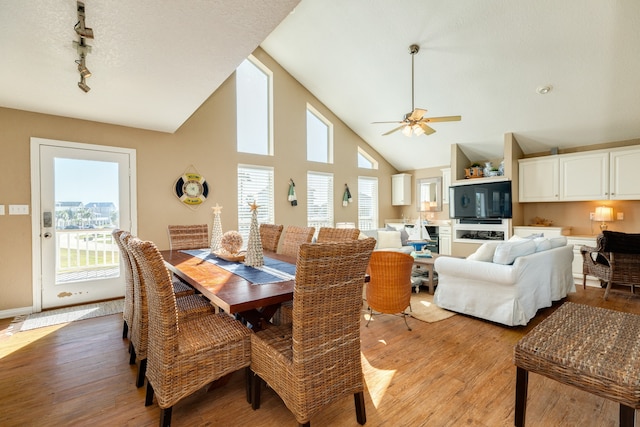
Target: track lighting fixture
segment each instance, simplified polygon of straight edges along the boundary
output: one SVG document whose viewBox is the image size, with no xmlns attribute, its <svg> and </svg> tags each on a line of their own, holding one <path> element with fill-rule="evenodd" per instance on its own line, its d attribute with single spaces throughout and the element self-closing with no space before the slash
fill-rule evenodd
<svg viewBox="0 0 640 427">
<path fill-rule="evenodd" d="M 79 59 L 75 61 L 77 65 L 81 80 L 78 84 L 79 88 L 85 92 L 89 92 L 90 88 L 86 83 L 85 79 L 91 76 L 92 74 L 86 66 L 86 55 L 91 52 L 91 47 L 84 42 L 86 38 L 94 39 L 93 29 L 85 27 L 85 6 L 83 2 L 77 0 L 77 9 L 78 21 L 74 27 L 75 31 L 79 37 L 79 41 L 72 41 L 79 55 Z"/>
</svg>

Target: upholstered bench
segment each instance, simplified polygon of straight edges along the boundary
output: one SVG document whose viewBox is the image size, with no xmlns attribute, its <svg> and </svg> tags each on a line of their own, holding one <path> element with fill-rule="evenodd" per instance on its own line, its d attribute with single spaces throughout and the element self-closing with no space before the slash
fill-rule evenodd
<svg viewBox="0 0 640 427">
<path fill-rule="evenodd" d="M 588 392 L 620 403 L 620 426 L 634 426 L 635 410 L 640 406 L 640 316 L 607 309 L 566 302 L 519 341 L 515 347 L 514 362 L 517 367 L 515 413 L 515 426 L 524 426 L 529 372 L 540 374 L 564 384 L 571 385 Z"/>
</svg>

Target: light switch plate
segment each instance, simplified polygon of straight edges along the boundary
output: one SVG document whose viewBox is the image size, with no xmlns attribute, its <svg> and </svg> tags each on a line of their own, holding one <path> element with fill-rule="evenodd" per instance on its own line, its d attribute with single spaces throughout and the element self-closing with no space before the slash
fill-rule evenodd
<svg viewBox="0 0 640 427">
<path fill-rule="evenodd" d="M 617 220 L 624 220 L 624 213 L 620 212 L 618 212 L 617 215 Z"/>
<path fill-rule="evenodd" d="M 9 205 L 9 215 L 29 215 L 29 205 Z"/>
<path fill-rule="evenodd" d="M 0 205 L 0 215 L 5 215 L 5 209 L 4 205 Z"/>
</svg>

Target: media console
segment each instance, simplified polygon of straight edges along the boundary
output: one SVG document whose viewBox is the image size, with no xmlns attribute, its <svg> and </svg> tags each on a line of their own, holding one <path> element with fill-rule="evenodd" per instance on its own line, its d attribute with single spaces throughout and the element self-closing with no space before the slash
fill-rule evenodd
<svg viewBox="0 0 640 427">
<path fill-rule="evenodd" d="M 452 227 L 453 235 L 453 241 L 463 243 L 483 243 L 489 241 L 505 241 L 509 239 L 511 227 L 511 219 L 458 219 L 453 221 Z"/>
</svg>

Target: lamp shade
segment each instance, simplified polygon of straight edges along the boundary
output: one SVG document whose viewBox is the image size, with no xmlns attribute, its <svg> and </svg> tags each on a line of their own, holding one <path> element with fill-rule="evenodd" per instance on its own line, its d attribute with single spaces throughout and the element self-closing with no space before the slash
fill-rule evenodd
<svg viewBox="0 0 640 427">
<path fill-rule="evenodd" d="M 604 206 L 600 206 L 602 207 L 596 207 L 594 218 L 595 221 L 613 221 L 613 208 Z"/>
</svg>

